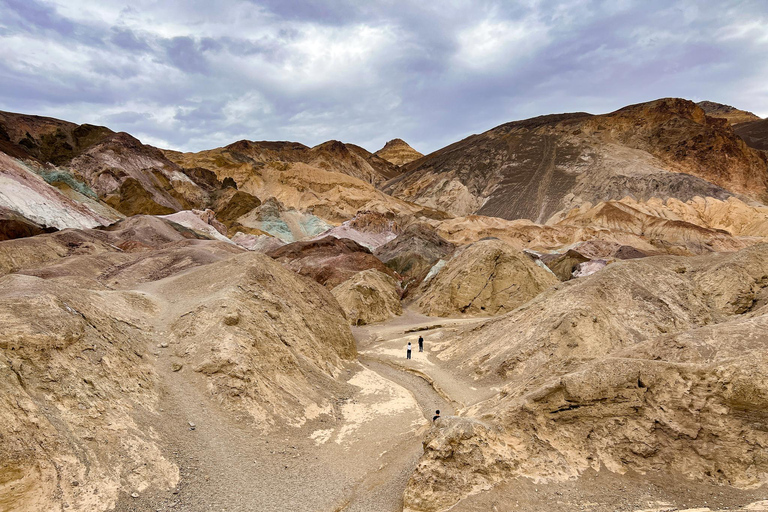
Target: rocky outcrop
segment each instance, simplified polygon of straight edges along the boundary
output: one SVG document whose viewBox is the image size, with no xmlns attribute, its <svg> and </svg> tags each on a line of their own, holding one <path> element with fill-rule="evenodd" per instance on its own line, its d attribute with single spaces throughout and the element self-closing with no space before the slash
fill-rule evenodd
<svg viewBox="0 0 768 512">
<path fill-rule="evenodd" d="M 331 289 L 337 286 L 359 272 L 370 269 L 375 269 L 397 280 L 399 276 L 395 272 L 388 268 L 365 247 L 351 240 L 328 236 L 322 239 L 292 243 L 266 253 L 287 267 L 324 285 Z"/>
<path fill-rule="evenodd" d="M 439 260 L 448 258 L 455 251 L 456 246 L 438 235 L 434 228 L 424 223 L 412 223 L 402 233 L 389 242 L 380 247 L 373 253 L 388 266 L 404 278 L 406 290 L 412 289 L 424 279 L 429 271 Z"/>
<path fill-rule="evenodd" d="M 417 295 L 417 307 L 425 314 L 432 316 L 477 315 L 496 315 L 512 311 L 556 283 L 557 279 L 553 274 L 537 265 L 525 255 L 499 240 L 482 240 L 460 250 L 448 262 L 434 277 L 425 281 Z"/>
<path fill-rule="evenodd" d="M 302 417 L 306 406 L 326 402 L 329 391 L 340 386 L 332 380 L 340 371 L 343 362 L 356 357 L 355 345 L 343 314 L 330 292 L 313 282 L 298 276 L 262 254 L 250 252 L 225 259 L 191 272 L 182 273 L 160 282 L 153 288 L 158 296 L 169 302 L 181 296 L 186 297 L 183 310 L 172 308 L 168 342 L 169 348 L 179 360 L 207 379 L 209 392 L 215 397 L 249 413 L 262 425 L 284 424 L 287 418 Z"/>
<path fill-rule="evenodd" d="M 768 321 L 768 258 L 763 244 L 729 255 L 711 255 L 694 258 L 656 257 L 614 263 L 592 277 L 557 286 L 512 313 L 456 339 L 441 355 L 480 380 L 488 379 L 503 388 L 497 396 L 464 410 L 467 420 L 438 424 L 425 443 L 425 454 L 406 490 L 406 507 L 415 510 L 444 510 L 466 495 L 518 475 L 550 482 L 576 477 L 588 468 L 643 472 L 663 468 L 687 478 L 743 487 L 757 486 L 768 482 L 768 461 L 758 455 L 767 441 L 763 411 L 768 403 L 765 326 Z"/>
<path fill-rule="evenodd" d="M 768 161 L 765 155 L 747 146 L 725 120 L 707 117 L 702 109 L 690 101 L 670 98 L 626 107 L 610 114 L 595 116 L 583 113 L 553 115 L 509 123 L 448 146 L 406 166 L 406 172 L 388 182 L 384 189 L 395 196 L 463 216 L 473 213 L 507 219 L 523 218 L 542 223 L 558 210 L 611 199 L 617 200 L 629 195 L 639 200 L 676 198 L 685 201 L 697 196 L 724 199 L 737 192 L 762 201 L 768 197 Z"/>
<path fill-rule="evenodd" d="M 260 200 L 253 195 L 240 191 L 235 188 L 227 187 L 220 191 L 211 208 L 216 212 L 216 218 L 227 227 L 227 235 L 232 236 L 239 231 L 246 233 L 255 228 L 249 228 L 242 225 L 239 221 L 240 218 L 247 215 L 262 204 Z"/>
<path fill-rule="evenodd" d="M 241 232 L 238 232 L 230 239 L 236 244 L 248 250 L 266 253 L 277 249 L 287 244 L 279 238 L 265 234 L 245 234 Z"/>
<path fill-rule="evenodd" d="M 4 331 L 0 344 L 0 417 L 4 426 L 0 455 L 3 478 L 0 484 L 4 488 L 2 502 L 8 510 L 62 510 L 62 506 L 77 511 L 106 509 L 114 504 L 121 489 L 131 492 L 142 490 L 152 481 L 165 488 L 175 485 L 179 478 L 178 468 L 163 457 L 151 433 L 138 430 L 130 412 L 137 407 L 152 411 L 158 398 L 152 367 L 143 355 L 151 342 L 146 315 L 154 311 L 152 302 L 134 293 L 87 290 L 30 276 L 11 275 L 0 278 L 0 316 Z"/>
<path fill-rule="evenodd" d="M 227 228 L 216 218 L 216 214 L 211 210 L 195 210 L 183 211 L 168 215 L 160 216 L 201 234 L 205 237 L 231 243 L 229 238 L 227 238 Z"/>
<path fill-rule="evenodd" d="M 581 264 L 590 261 L 590 259 L 577 251 L 571 249 L 562 254 L 550 254 L 542 255 L 541 259 L 560 281 L 567 281 L 573 278 L 573 274 L 578 270 Z"/>
<path fill-rule="evenodd" d="M 397 282 L 391 277 L 375 269 L 371 269 L 360 272 L 333 289 L 332 293 L 343 309 L 346 317 L 351 325 L 363 325 L 383 321 L 402 314 L 402 308 L 400 300 L 401 291 Z"/>
<path fill-rule="evenodd" d="M 94 197 L 85 194 L 89 191 L 83 188 L 84 194 L 67 185 L 67 190 L 62 190 L 48 183 L 44 176 L 51 176 L 42 165 L 33 162 L 25 163 L 0 152 L 0 207 L 13 212 L 33 223 L 44 227 L 60 229 L 73 228 L 89 228 L 101 225 L 106 225 L 120 219 L 122 215 Z"/>
<path fill-rule="evenodd" d="M 55 228 L 47 228 L 29 220 L 12 210 L 6 208 L 0 207 L 0 241 L 8 240 L 33 236 L 47 232 L 55 231 Z"/>
<path fill-rule="evenodd" d="M 259 234 L 264 233 L 278 238 L 287 243 L 314 237 L 328 230 L 331 225 L 316 215 L 291 208 L 288 208 L 272 196 L 257 207 L 252 209 L 246 214 L 239 217 L 234 223 L 230 223 L 230 231 L 239 231 L 249 234 Z"/>
<path fill-rule="evenodd" d="M 414 149 L 404 141 L 402 139 L 396 138 L 387 142 L 383 148 L 375 152 L 376 155 L 393 164 L 398 166 L 402 166 L 420 158 L 424 156 L 423 154 Z"/>
</svg>

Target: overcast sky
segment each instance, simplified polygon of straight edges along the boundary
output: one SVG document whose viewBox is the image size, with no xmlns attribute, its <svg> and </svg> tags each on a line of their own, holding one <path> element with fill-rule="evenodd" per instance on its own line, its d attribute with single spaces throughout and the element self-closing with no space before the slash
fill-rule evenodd
<svg viewBox="0 0 768 512">
<path fill-rule="evenodd" d="M 465 1 L 269 0 L 119 1 L 103 0 L 0 0 L 0 109 L 105 125 L 135 135 L 144 142 L 169 148 L 194 151 L 224 145 L 240 139 L 297 141 L 312 145 L 331 139 L 359 144 L 374 152 L 390 139 L 399 136 L 424 153 L 508 121 L 550 113 L 573 111 L 608 112 L 632 103 L 670 96 L 719 101 L 768 117 L 768 1 L 582 0 Z"/>
</svg>

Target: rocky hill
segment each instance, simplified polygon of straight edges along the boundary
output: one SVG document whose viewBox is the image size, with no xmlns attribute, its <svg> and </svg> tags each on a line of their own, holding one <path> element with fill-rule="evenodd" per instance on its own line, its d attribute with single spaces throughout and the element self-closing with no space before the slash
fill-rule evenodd
<svg viewBox="0 0 768 512">
<path fill-rule="evenodd" d="M 208 201 L 207 193 L 155 148 L 143 144 L 129 134 L 113 132 L 107 128 L 88 125 L 80 125 L 49 118 L 0 112 L 0 139 L 5 139 L 0 149 L 11 157 L 29 160 L 41 167 L 39 173 L 53 175 L 50 180 L 57 179 L 73 188 L 93 193 L 124 215 L 142 214 L 166 214 L 184 209 L 204 207 Z"/>
<path fill-rule="evenodd" d="M 384 147 L 374 153 L 374 154 L 395 165 L 402 166 L 420 158 L 424 156 L 424 155 L 414 149 L 404 141 L 402 139 L 396 138 L 387 142 Z"/>
<path fill-rule="evenodd" d="M 507 244 L 499 240 L 488 239 L 479 241 L 459 250 L 442 268 L 436 268 L 433 276 L 428 276 L 420 290 L 416 292 L 418 309 L 427 315 L 442 317 L 461 315 L 483 315 L 492 316 L 510 312 L 558 282 L 553 274 Z"/>
<path fill-rule="evenodd" d="M 468 495 L 523 476 L 547 483 L 577 477 L 587 470 L 603 467 L 612 472 L 668 470 L 690 479 L 746 487 L 766 484 L 766 461 L 756 456 L 766 441 L 764 410 L 768 396 L 765 371 L 766 274 L 768 267 L 764 246 L 756 246 L 734 254 L 694 258 L 662 257 L 622 262 L 584 280 L 561 285 L 542 294 L 518 310 L 455 338 L 439 356 L 471 375 L 475 386 L 502 386 L 501 392 L 466 409 L 459 418 L 444 419 L 425 440 L 425 453 L 406 490 L 406 508 L 423 511 L 444 510 Z"/>
<path fill-rule="evenodd" d="M 107 230 L 69 230 L 3 242 L 0 257 L 3 272 L 0 314 L 5 331 L 0 342 L 0 371 L 5 375 L 0 386 L 0 417 L 6 426 L 0 451 L 0 502 L 9 510 L 103 510 L 113 508 L 120 494 L 143 491 L 149 484 L 168 490 L 180 480 L 180 470 L 157 431 L 164 422 L 191 430 L 187 423 L 199 419 L 174 416 L 159 403 L 168 395 L 184 390 L 187 407 L 193 390 L 200 389 L 195 402 L 226 403 L 228 410 L 241 412 L 257 430 L 266 430 L 285 423 L 286 418 L 304 418 L 306 408 L 321 410 L 344 384 L 334 381 L 344 363 L 355 357 L 354 344 L 342 312 L 333 297 L 322 287 L 291 272 L 268 257 L 240 249 L 232 244 L 204 239 L 174 223 L 153 217 L 133 217 Z M 172 392 L 166 373 L 185 382 Z M 265 330 L 265 317 L 272 327 Z M 301 319 L 312 316 L 312 324 Z"/>
<path fill-rule="evenodd" d="M 508 219 L 526 218 L 541 223 L 560 209 L 632 195 L 637 200 L 676 198 L 685 201 L 697 196 L 724 199 L 736 193 L 760 200 L 766 199 L 768 168 L 766 155 L 747 146 L 725 120 L 709 117 L 694 102 L 678 99 L 664 99 L 623 108 L 613 113 L 598 116 L 582 113 L 553 115 L 509 123 L 451 145 L 406 166 L 406 172 L 387 183 L 384 190 L 396 196 L 459 215 L 474 213 Z"/>
</svg>

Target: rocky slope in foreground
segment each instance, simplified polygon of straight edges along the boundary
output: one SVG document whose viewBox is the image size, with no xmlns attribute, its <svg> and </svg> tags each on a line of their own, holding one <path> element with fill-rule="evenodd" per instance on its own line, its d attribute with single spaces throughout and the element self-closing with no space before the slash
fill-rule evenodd
<svg viewBox="0 0 768 512">
<path fill-rule="evenodd" d="M 664 470 L 685 478 L 741 487 L 754 487 L 768 483 L 768 462 L 763 451 L 768 442 L 768 383 L 765 328 L 768 321 L 768 248 L 763 244 L 729 255 L 712 255 L 695 258 L 661 257 L 619 262 L 588 278 L 559 285 L 515 311 L 456 338 L 439 357 L 479 384 L 502 388 L 496 396 L 462 411 L 462 417 L 443 419 L 425 440 L 425 453 L 405 492 L 406 508 L 421 511 L 444 510 L 466 496 L 521 476 L 543 482 L 574 478 L 590 468 L 616 472 Z"/>
<path fill-rule="evenodd" d="M 768 162 L 766 155 L 747 146 L 724 119 L 707 117 L 703 110 L 690 101 L 678 99 L 664 99 L 630 106 L 604 116 L 581 113 L 553 115 L 509 123 L 453 144 L 407 166 L 404 174 L 389 181 L 383 190 L 395 196 L 459 215 L 474 213 L 508 219 L 525 218 L 541 223 L 561 209 L 632 195 L 637 200 L 676 198 L 685 201 L 697 196 L 724 199 L 733 194 L 741 194 L 761 201 L 767 198 Z"/>
<path fill-rule="evenodd" d="M 200 386 L 201 394 L 246 416 L 256 432 L 284 424 L 287 418 L 297 421 L 314 411 L 332 411 L 332 400 L 345 386 L 335 379 L 345 362 L 355 357 L 354 342 L 341 309 L 328 291 L 260 254 L 250 253 L 228 243 L 202 239 L 177 224 L 151 217 L 134 217 L 109 230 L 68 230 L 0 243 L 0 320 L 3 326 L 0 347 L 0 421 L 4 426 L 0 448 L 0 504 L 7 510 L 105 510 L 113 507 L 118 496 L 142 490 L 152 483 L 160 489 L 172 487 L 179 479 L 179 469 L 160 448 L 156 431 L 145 426 L 164 421 L 163 411 L 158 409 L 160 373 L 172 368 L 188 387 Z"/>
</svg>

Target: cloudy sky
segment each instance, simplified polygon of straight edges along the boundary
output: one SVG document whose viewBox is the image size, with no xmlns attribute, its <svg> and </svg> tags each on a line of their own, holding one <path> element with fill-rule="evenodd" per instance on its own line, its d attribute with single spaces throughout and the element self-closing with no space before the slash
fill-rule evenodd
<svg viewBox="0 0 768 512">
<path fill-rule="evenodd" d="M 357 143 L 373 151 L 393 137 L 402 137 L 423 153 L 508 121 L 549 113 L 572 111 L 608 112 L 629 104 L 667 96 L 724 102 L 768 117 L 768 1 L 606 0 L 435 1 L 299 0 L 134 1 L 90 0 L 0 0 L 0 109 L 99 124 L 130 133 L 151 144 L 182 150 L 202 150 L 240 140 L 293 140 L 312 145 L 331 139 Z"/>
</svg>

